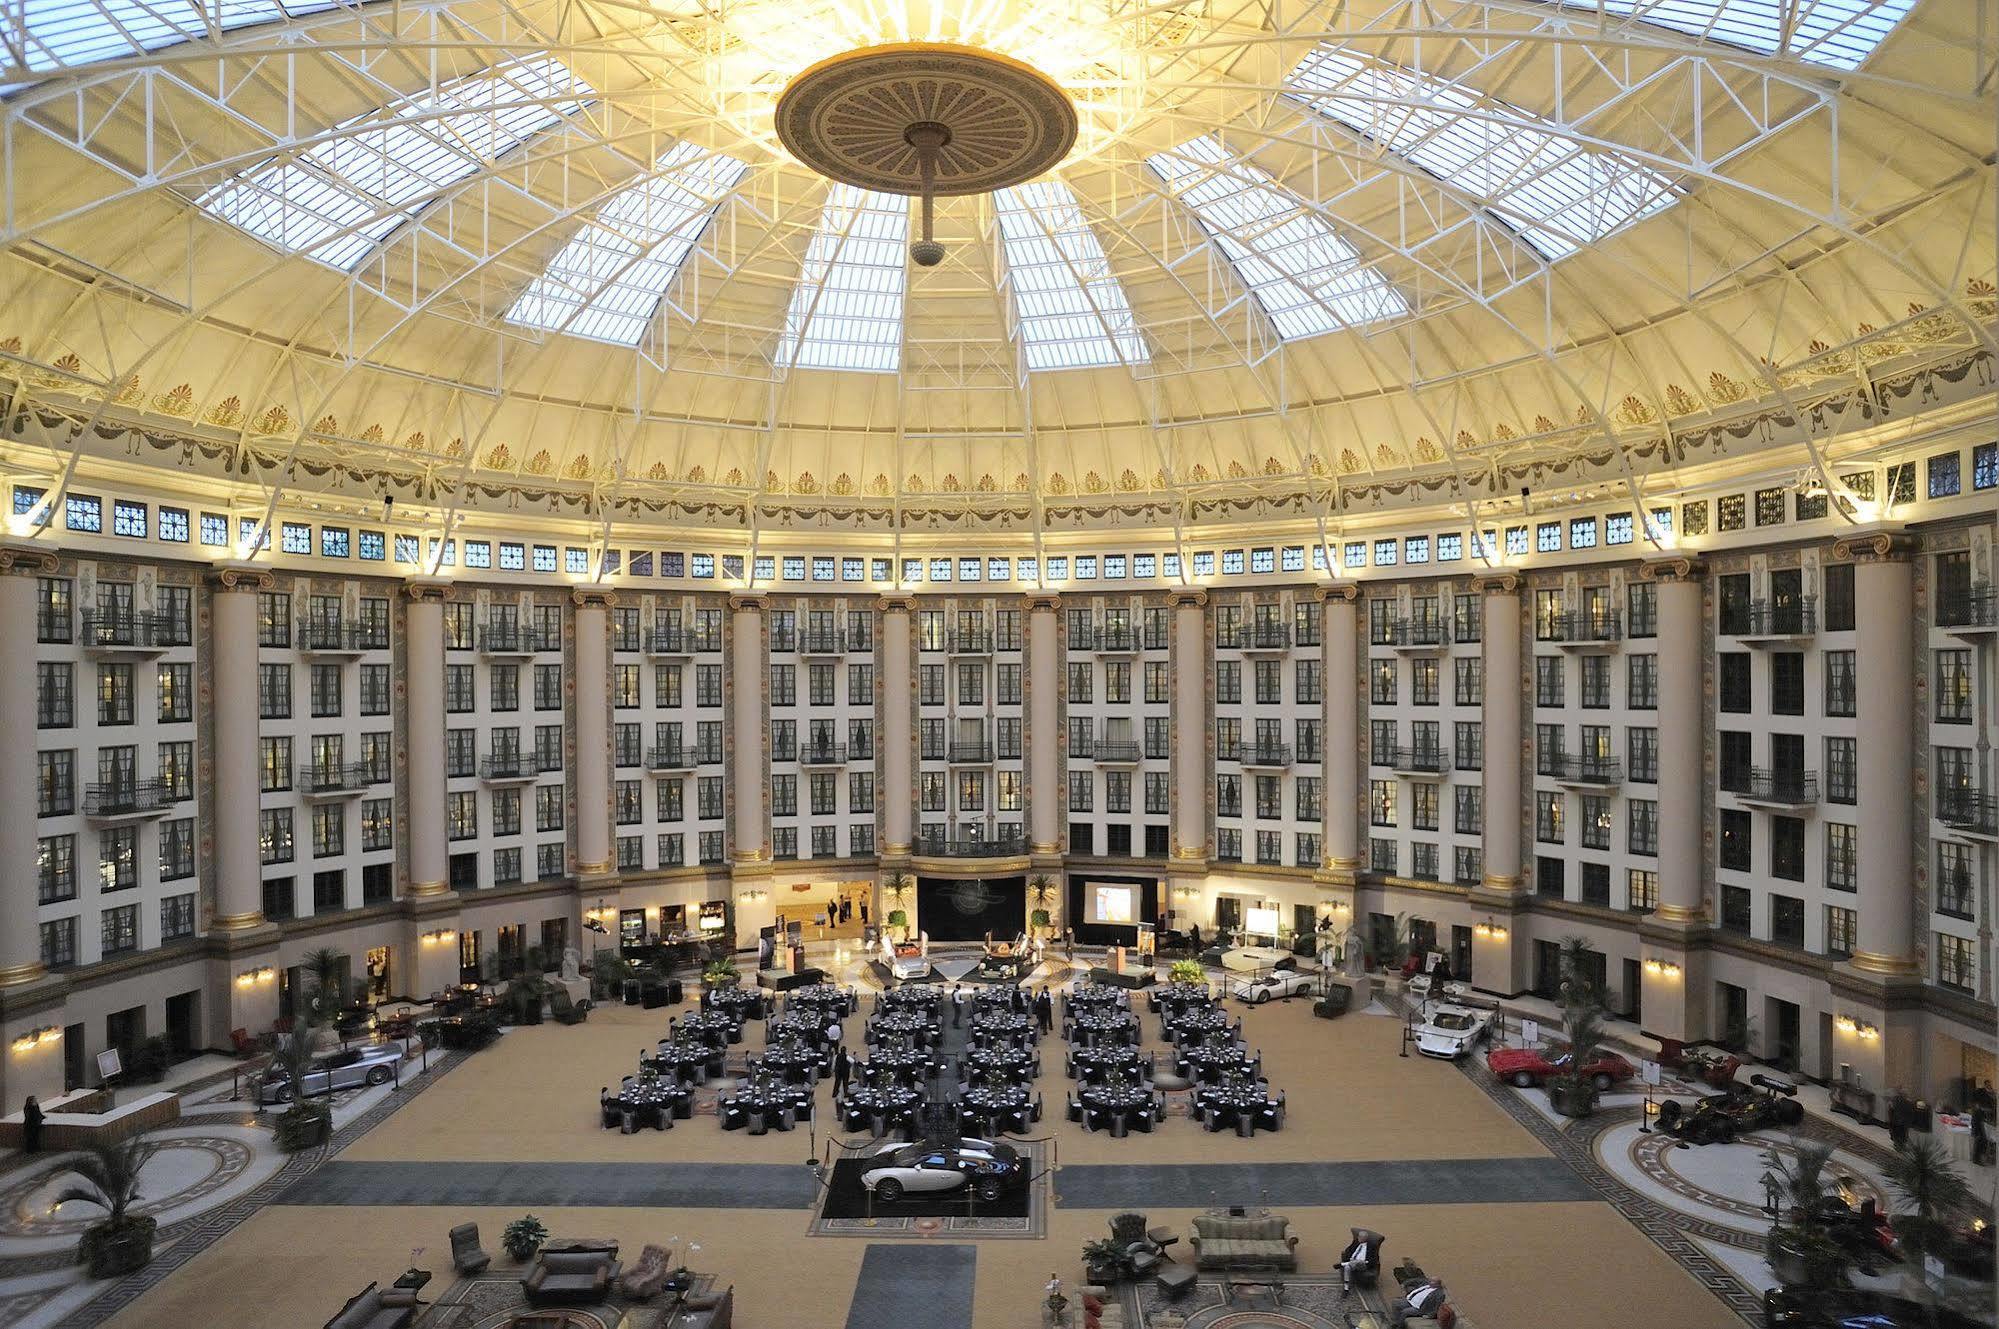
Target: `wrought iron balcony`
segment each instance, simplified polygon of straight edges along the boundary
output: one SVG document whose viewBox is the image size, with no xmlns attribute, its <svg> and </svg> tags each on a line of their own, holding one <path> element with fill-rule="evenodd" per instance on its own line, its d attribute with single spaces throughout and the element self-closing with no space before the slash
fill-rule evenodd
<svg viewBox="0 0 1999 1329">
<path fill-rule="evenodd" d="M 1234 634 L 1223 638 L 1218 644 L 1223 649 L 1235 649 L 1254 652 L 1288 651 L 1292 643 L 1290 624 L 1262 622 L 1238 625 Z"/>
<path fill-rule="evenodd" d="M 1970 788 L 1945 787 L 1939 790 L 1937 800 L 1937 819 L 1954 832 L 1984 838 L 1999 838 L 1999 798 Z"/>
<path fill-rule="evenodd" d="M 994 648 L 994 634 L 988 629 L 962 629 L 948 633 L 946 639 L 946 653 L 956 655 L 976 655 L 991 654 Z"/>
<path fill-rule="evenodd" d="M 386 649 L 388 644 L 386 624 L 348 624 L 339 619 L 308 618 L 299 623 L 296 638 L 299 648 L 307 653 L 353 655 L 372 649 Z"/>
<path fill-rule="evenodd" d="M 338 764 L 309 764 L 299 769 L 298 786 L 302 793 L 309 796 L 340 795 L 358 793 L 374 781 L 366 764 L 357 762 Z"/>
<path fill-rule="evenodd" d="M 658 656 L 678 656 L 691 654 L 691 638 L 685 629 L 677 627 L 654 627 L 645 635 L 644 646 L 646 653 Z"/>
<path fill-rule="evenodd" d="M 1780 641 L 1812 636 L 1817 630 L 1816 597 L 1805 596 L 1782 601 L 1761 600 L 1751 601 L 1741 617 L 1724 626 L 1724 632 L 1731 631 L 1747 643 L 1762 641 Z"/>
<path fill-rule="evenodd" d="M 1564 784 L 1584 786 L 1610 786 L 1622 783 L 1623 771 L 1621 762 L 1614 759 L 1595 757 L 1571 756 L 1561 753 L 1543 755 L 1537 764 L 1538 774 L 1551 777 Z"/>
<path fill-rule="evenodd" d="M 526 655 L 560 650 L 561 644 L 558 636 L 551 640 L 537 629 L 516 624 L 499 623 L 480 626 L 478 637 L 478 648 L 481 653 L 489 655 Z"/>
<path fill-rule="evenodd" d="M 647 767 L 654 772 L 691 770 L 695 764 L 695 750 L 692 746 L 672 745 L 659 745 L 651 748 L 648 755 Z"/>
<path fill-rule="evenodd" d="M 1439 747 L 1394 748 L 1389 765 L 1394 771 L 1410 774 L 1440 775 L 1449 769 L 1449 752 Z"/>
<path fill-rule="evenodd" d="M 1247 768 L 1281 769 L 1289 767 L 1294 760 L 1291 745 L 1278 743 L 1244 743 L 1220 754 L 1220 759 L 1235 761 Z"/>
<path fill-rule="evenodd" d="M 1093 752 L 1083 755 L 1089 755 L 1099 765 L 1122 765 L 1135 764 L 1141 760 L 1141 746 L 1136 740 L 1100 740 L 1095 743 Z"/>
<path fill-rule="evenodd" d="M 1018 831 L 989 838 L 918 835 L 913 851 L 917 856 L 944 858 L 992 858 L 1025 854 L 1027 849 L 1025 836 Z"/>
<path fill-rule="evenodd" d="M 1598 611 L 1565 611 L 1553 615 L 1544 622 L 1541 639 L 1567 647 L 1603 649 L 1614 646 L 1622 640 L 1622 614 L 1614 610 Z"/>
<path fill-rule="evenodd" d="M 1388 623 L 1385 644 L 1397 650 L 1413 653 L 1445 649 L 1452 642 L 1448 621 L 1440 618 L 1401 618 Z"/>
<path fill-rule="evenodd" d="M 799 655 L 819 656 L 844 655 L 848 649 L 845 634 L 836 630 L 815 630 L 809 629 L 798 634 L 796 650 Z"/>
<path fill-rule="evenodd" d="M 1999 631 L 1999 591 L 1988 584 L 1945 593 L 1939 600 L 1936 617 L 1938 626 L 1957 635 L 1973 635 Z"/>
<path fill-rule="evenodd" d="M 1720 787 L 1744 802 L 1774 807 L 1797 808 L 1815 805 L 1819 802 L 1818 773 L 1810 770 L 1781 770 L 1752 767 L 1721 771 Z"/>
<path fill-rule="evenodd" d="M 134 611 L 116 611 L 86 607 L 80 612 L 81 642 L 87 650 L 98 652 L 130 651 L 140 653 L 159 653 L 170 646 L 187 644 L 190 638 L 188 622 L 180 616 Z"/>
<path fill-rule="evenodd" d="M 1136 627 L 1129 623 L 1099 621 L 1088 625 L 1084 632 L 1085 642 L 1078 648 L 1103 653 L 1132 653 L 1141 649 L 1140 635 Z"/>
<path fill-rule="evenodd" d="M 953 764 L 990 764 L 994 759 L 992 743 L 982 741 L 968 742 L 953 741 L 949 746 L 949 761 Z"/>
<path fill-rule="evenodd" d="M 181 798 L 165 780 L 135 778 L 88 785 L 85 790 L 84 813 L 86 817 L 105 820 L 121 818 L 162 815 Z"/>
<path fill-rule="evenodd" d="M 522 751 L 492 753 L 481 759 L 480 767 L 480 779 L 491 782 L 520 782 L 531 781 L 540 773 L 537 768 L 538 764 L 531 753 Z"/>
<path fill-rule="evenodd" d="M 828 743 L 807 743 L 799 746 L 797 758 L 800 764 L 806 766 L 831 766 L 844 765 L 848 759 L 848 748 L 846 744 Z"/>
</svg>

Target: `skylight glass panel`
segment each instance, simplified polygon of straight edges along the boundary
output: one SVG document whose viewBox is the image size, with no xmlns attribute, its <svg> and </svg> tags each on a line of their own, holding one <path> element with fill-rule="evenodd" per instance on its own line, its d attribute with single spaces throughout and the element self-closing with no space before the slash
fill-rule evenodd
<svg viewBox="0 0 1999 1329">
<path fill-rule="evenodd" d="M 836 183 L 824 205 L 819 227 L 810 240 L 799 282 L 793 291 L 778 352 L 779 363 L 794 367 L 892 372 L 899 368 L 909 204 L 907 198 Z"/>
<path fill-rule="evenodd" d="M 625 345 L 639 344 L 667 289 L 691 253 L 721 201 L 747 171 L 747 163 L 682 140 L 656 162 L 659 174 L 616 195 L 585 225 L 516 301 L 506 317 L 517 323 Z"/>
<path fill-rule="evenodd" d="M 1019 333 L 1030 370 L 1109 366 L 1144 362 L 1147 354 L 1128 300 L 1071 190 L 1057 181 L 1038 181 L 997 191 L 995 199 L 1005 262 L 1019 318 Z"/>
<path fill-rule="evenodd" d="M 289 160 L 275 159 L 210 191 L 198 201 L 203 210 L 281 248 L 305 253 L 332 266 L 351 270 L 382 238 L 416 215 L 430 193 L 472 174 L 583 105 L 594 93 L 556 58 L 544 56 L 464 78 L 343 123 L 344 132 Z"/>
<path fill-rule="evenodd" d="M 1861 65 L 1915 4 L 1915 0 L 1602 0 L 1602 8 L 1609 13 L 1630 16 L 1704 39 L 1730 44 L 1763 54 L 1786 54 L 1831 68 L 1850 70 Z M 1594 10 L 1597 0 L 1587 0 L 1576 7 Z"/>
<path fill-rule="evenodd" d="M 133 55 L 250 26 L 323 12 L 337 7 L 332 0 L 146 0 L 21 0 L 7 6 L 7 63 L 38 72 Z"/>
<path fill-rule="evenodd" d="M 1489 200 L 1541 255 L 1554 260 L 1676 202 L 1679 193 L 1666 177 L 1619 153 L 1592 151 L 1541 126 L 1547 123 L 1532 113 L 1495 99 L 1482 99 L 1432 75 L 1381 62 L 1364 62 L 1329 45 L 1320 45 L 1299 64 L 1287 82 L 1307 104 L 1450 183 Z"/>
<path fill-rule="evenodd" d="M 1204 136 L 1148 158 L 1150 165 L 1202 222 L 1285 339 L 1312 336 L 1346 326 L 1363 325 L 1407 314 L 1407 305 L 1400 292 L 1362 259 L 1325 221 L 1260 168 L 1230 152 L 1215 136 Z"/>
</svg>

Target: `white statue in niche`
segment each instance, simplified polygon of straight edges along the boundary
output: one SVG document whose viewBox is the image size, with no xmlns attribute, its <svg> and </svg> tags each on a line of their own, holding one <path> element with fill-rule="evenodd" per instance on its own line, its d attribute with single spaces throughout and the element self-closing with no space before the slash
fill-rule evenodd
<svg viewBox="0 0 1999 1329">
<path fill-rule="evenodd" d="M 560 970 L 560 978 L 566 982 L 580 980 L 580 955 L 575 947 L 565 947 L 562 954 Z"/>
</svg>

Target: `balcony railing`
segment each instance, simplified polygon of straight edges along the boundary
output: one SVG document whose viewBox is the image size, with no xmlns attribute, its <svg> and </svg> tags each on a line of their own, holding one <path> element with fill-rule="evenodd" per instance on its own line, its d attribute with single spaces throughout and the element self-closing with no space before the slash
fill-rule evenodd
<svg viewBox="0 0 1999 1329">
<path fill-rule="evenodd" d="M 369 767 L 363 762 L 338 764 L 309 764 L 300 768 L 298 775 L 298 787 L 306 795 L 356 792 L 377 781 L 370 778 Z"/>
<path fill-rule="evenodd" d="M 163 812 L 181 799 L 167 782 L 156 778 L 123 780 L 88 785 L 85 790 L 84 816 L 100 818 L 149 815 Z"/>
<path fill-rule="evenodd" d="M 488 781 L 529 780 L 539 774 L 538 764 L 531 752 L 495 752 L 482 758 L 480 765 L 480 778 Z"/>
<path fill-rule="evenodd" d="M 1937 819 L 1954 831 L 1987 837 L 1999 836 L 1999 797 L 1969 789 L 1947 787 L 1940 790 L 1937 802 Z"/>
<path fill-rule="evenodd" d="M 1756 600 L 1750 603 L 1743 615 L 1728 626 L 1735 629 L 1734 635 L 1746 638 L 1790 638 L 1813 635 L 1817 631 L 1816 612 L 1816 597 L 1807 596 L 1785 601 Z"/>
<path fill-rule="evenodd" d="M 947 634 L 945 648 L 948 654 L 965 655 L 991 654 L 994 648 L 994 634 L 988 629 L 960 629 Z"/>
<path fill-rule="evenodd" d="M 649 769 L 657 771 L 693 769 L 695 752 L 693 747 L 673 745 L 653 746 L 649 751 L 647 765 Z"/>
<path fill-rule="evenodd" d="M 1098 764 L 1134 764 L 1141 760 L 1141 746 L 1136 740 L 1099 740 L 1094 745 L 1094 752 L 1088 753 Z"/>
<path fill-rule="evenodd" d="M 1622 639 L 1622 615 L 1616 610 L 1599 611 L 1566 611 L 1552 615 L 1545 623 L 1541 639 L 1565 645 L 1598 645 L 1616 643 Z"/>
<path fill-rule="evenodd" d="M 1722 771 L 1719 782 L 1722 789 L 1746 801 L 1792 807 L 1816 804 L 1819 800 L 1818 773 L 1806 770 L 1779 770 L 1753 767 Z"/>
<path fill-rule="evenodd" d="M 949 744 L 949 761 L 954 764 L 982 764 L 991 763 L 994 759 L 992 743 L 986 742 L 962 742 L 954 741 Z"/>
<path fill-rule="evenodd" d="M 806 743 L 799 746 L 797 758 L 801 765 L 814 766 L 842 765 L 848 761 L 848 748 L 846 744 L 828 743 Z"/>
<path fill-rule="evenodd" d="M 685 629 L 677 627 L 655 627 L 646 634 L 644 645 L 647 653 L 655 655 L 683 655 L 691 653 L 690 637 Z"/>
<path fill-rule="evenodd" d="M 970 858 L 986 858 L 1018 855 L 1026 852 L 1025 835 L 1014 833 L 990 838 L 977 838 L 925 835 L 918 835 L 914 850 L 917 855 L 927 857 Z"/>
<path fill-rule="evenodd" d="M 1142 649 L 1139 629 L 1131 623 L 1099 622 L 1072 625 L 1070 632 L 1070 649 L 1113 653 L 1130 653 Z"/>
<path fill-rule="evenodd" d="M 80 612 L 81 642 L 86 648 L 152 651 L 190 642 L 189 625 L 183 617 L 135 611 L 112 611 L 96 608 L 85 608 Z"/>
<path fill-rule="evenodd" d="M 1430 774 L 1441 774 L 1449 769 L 1449 752 L 1439 747 L 1418 747 L 1414 748 L 1397 748 L 1392 752 L 1391 768 L 1399 772 Z"/>
<path fill-rule="evenodd" d="M 1967 589 L 1948 592 L 1940 598 L 1937 609 L 1937 625 L 1946 629 L 1999 630 L 1999 589 L 1982 585 Z"/>
<path fill-rule="evenodd" d="M 1219 759 L 1234 761 L 1246 767 L 1281 768 L 1291 766 L 1293 759 L 1292 748 L 1287 744 L 1265 743 L 1245 743 L 1219 753 Z"/>
<path fill-rule="evenodd" d="M 1447 646 L 1451 640 L 1448 621 L 1440 619 L 1402 618 L 1392 621 L 1387 626 L 1385 644 L 1398 649 L 1433 649 Z"/>
<path fill-rule="evenodd" d="M 387 648 L 386 625 L 368 624 L 347 624 L 338 619 L 308 619 L 298 625 L 296 640 L 300 649 L 305 651 L 352 654 L 371 649 Z"/>
<path fill-rule="evenodd" d="M 1239 625 L 1234 633 L 1222 637 L 1218 643 L 1220 648 L 1253 651 L 1273 651 L 1289 649 L 1292 641 L 1290 624 L 1280 623 L 1252 623 Z"/>
<path fill-rule="evenodd" d="M 478 635 L 478 647 L 481 652 L 489 654 L 528 654 L 560 650 L 559 636 L 551 640 L 536 628 L 510 624 L 489 624 L 481 626 Z"/>
<path fill-rule="evenodd" d="M 1577 756 L 1556 753 L 1542 756 L 1537 764 L 1538 773 L 1565 783 L 1584 785 L 1612 785 L 1621 783 L 1623 776 L 1622 762 L 1613 759 Z"/>
<path fill-rule="evenodd" d="M 796 650 L 800 655 L 844 655 L 848 649 L 845 634 L 836 630 L 815 630 L 809 629 L 798 634 Z"/>
</svg>

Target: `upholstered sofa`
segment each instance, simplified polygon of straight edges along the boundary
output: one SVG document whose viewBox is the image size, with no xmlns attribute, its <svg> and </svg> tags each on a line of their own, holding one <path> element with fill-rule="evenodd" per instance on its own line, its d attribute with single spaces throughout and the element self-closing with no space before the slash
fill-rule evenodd
<svg viewBox="0 0 1999 1329">
<path fill-rule="evenodd" d="M 607 1298 L 622 1269 L 613 1250 L 540 1252 L 521 1281 L 524 1294 L 531 1305 L 563 1303 L 586 1303 Z"/>
<path fill-rule="evenodd" d="M 1297 1264 L 1295 1249 L 1298 1238 L 1288 1232 L 1289 1220 L 1282 1216 L 1239 1216 L 1206 1214 L 1195 1217 L 1190 1242 L 1197 1254 L 1197 1265 L 1202 1270 L 1270 1270 L 1295 1271 Z"/>
<path fill-rule="evenodd" d="M 326 1323 L 325 1329 L 402 1329 L 414 1320 L 418 1307 L 415 1291 L 395 1288 L 382 1289 L 374 1282 L 347 1302 L 341 1311 Z"/>
</svg>

